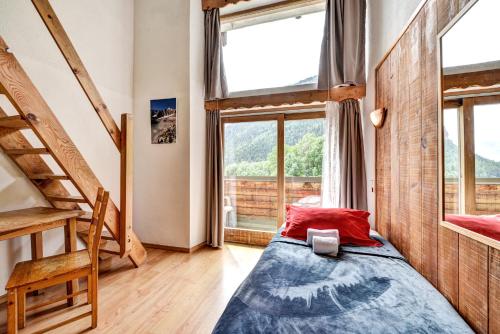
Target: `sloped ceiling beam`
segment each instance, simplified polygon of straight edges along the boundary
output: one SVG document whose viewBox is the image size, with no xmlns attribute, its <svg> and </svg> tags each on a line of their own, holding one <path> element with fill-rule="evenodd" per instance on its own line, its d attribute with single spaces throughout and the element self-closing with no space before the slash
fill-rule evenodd
<svg viewBox="0 0 500 334">
<path fill-rule="evenodd" d="M 202 8 L 203 10 L 207 10 L 216 8 L 220 8 L 224 7 L 229 4 L 235 4 L 241 1 L 251 1 L 249 0 L 201 0 L 202 2 Z"/>
</svg>

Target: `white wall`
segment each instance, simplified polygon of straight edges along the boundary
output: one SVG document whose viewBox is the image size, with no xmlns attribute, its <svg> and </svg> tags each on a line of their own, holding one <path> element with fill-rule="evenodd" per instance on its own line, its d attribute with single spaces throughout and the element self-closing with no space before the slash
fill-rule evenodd
<svg viewBox="0 0 500 334">
<path fill-rule="evenodd" d="M 206 241 L 205 197 L 206 191 L 205 187 L 206 159 L 206 122 L 204 105 L 204 17 L 200 0 L 190 0 L 190 103 L 190 202 L 190 248 Z"/>
<path fill-rule="evenodd" d="M 375 130 L 369 119 L 369 113 L 375 109 L 375 68 L 382 59 L 384 55 L 396 40 L 402 30 L 417 7 L 421 0 L 367 0 L 367 39 L 366 44 L 367 82 L 367 89 L 363 107 L 364 113 L 363 117 L 364 123 L 365 154 L 367 170 L 368 202 L 369 210 L 372 214 L 370 218 L 371 222 L 374 222 L 375 214 L 375 195 L 371 188 L 375 186 Z"/>
<path fill-rule="evenodd" d="M 91 106 L 39 16 L 30 1 L 0 0 L 0 34 L 4 39 L 58 118 L 101 182 L 111 191 L 111 196 L 118 205 L 119 199 L 119 154 L 97 115 Z M 85 1 L 51 1 L 51 3 L 118 124 L 121 113 L 132 113 L 133 23 L 133 0 L 87 0 Z M 47 205 L 44 199 L 19 170 L 4 154 L 0 152 L 0 211 L 43 205 Z M 14 263 L 29 257 L 29 238 L 19 238 L 14 240 L 0 242 L 0 287 L 4 285 Z M 44 234 L 46 255 L 63 249 L 63 238 L 62 231 L 57 230 Z M 16 114 L 6 99 L 0 99 L 0 105 L 9 114 Z M 36 142 L 27 130 L 23 130 L 34 144 Z M 47 162 L 53 167 L 53 160 Z"/>
<path fill-rule="evenodd" d="M 205 117 L 202 92 L 203 78 L 202 50 L 203 46 L 203 19 L 199 1 L 173 0 L 135 0 L 134 106 L 135 120 L 135 159 L 134 224 L 140 239 L 147 243 L 186 248 L 193 246 L 204 241 L 204 137 Z M 151 99 L 170 98 L 177 98 L 177 142 L 173 144 L 151 144 L 150 133 L 150 117 L 149 104 Z"/>
</svg>

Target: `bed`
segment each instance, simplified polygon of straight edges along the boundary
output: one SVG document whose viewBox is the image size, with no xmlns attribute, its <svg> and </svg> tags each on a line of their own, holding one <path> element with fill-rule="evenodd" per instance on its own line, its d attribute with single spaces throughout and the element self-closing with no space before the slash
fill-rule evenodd
<svg viewBox="0 0 500 334">
<path fill-rule="evenodd" d="M 377 234 L 371 236 L 383 243 L 383 247 L 356 247 L 342 246 L 338 258 L 315 255 L 304 241 L 281 237 L 279 231 L 264 252 L 256 266 L 234 294 L 214 329 L 213 333 L 374 333 L 474 333 L 442 295 L 426 280 L 406 262 L 405 258 L 387 241 Z"/>
</svg>

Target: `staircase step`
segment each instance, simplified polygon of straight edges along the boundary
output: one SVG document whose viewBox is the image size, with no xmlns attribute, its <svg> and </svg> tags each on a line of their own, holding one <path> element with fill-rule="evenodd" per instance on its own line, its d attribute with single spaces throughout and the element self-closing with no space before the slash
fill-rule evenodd
<svg viewBox="0 0 500 334">
<path fill-rule="evenodd" d="M 28 124 L 21 116 L 18 115 L 14 116 L 0 117 L 0 128 L 17 129 L 24 129 L 29 128 Z"/>
<path fill-rule="evenodd" d="M 49 153 L 48 149 L 44 148 L 27 148 L 25 149 L 11 149 L 5 150 L 5 153 L 8 155 L 16 155 L 35 154 L 49 154 Z"/>
<path fill-rule="evenodd" d="M 116 255 L 120 255 L 120 247 L 118 243 L 113 239 L 109 240 L 102 237 L 101 240 L 99 248 L 100 252 Z M 88 233 L 78 233 L 78 235 L 87 245 L 88 243 Z"/>
<path fill-rule="evenodd" d="M 83 203 L 87 203 L 85 199 L 83 197 L 79 196 L 50 196 L 50 195 L 46 197 L 51 201 L 66 202 Z"/>
<path fill-rule="evenodd" d="M 89 224 L 81 223 L 77 225 L 77 234 L 79 237 L 84 238 L 84 237 L 88 238 L 89 226 Z M 116 241 L 115 240 L 111 234 L 106 230 L 103 230 L 101 235 L 101 239 L 105 240 L 114 241 Z M 86 238 L 85 241 L 87 240 Z"/>
<path fill-rule="evenodd" d="M 29 176 L 30 179 L 35 180 L 49 180 L 47 179 L 54 180 L 69 180 L 69 177 L 65 175 L 50 174 L 46 173 L 44 174 L 33 174 Z"/>
<path fill-rule="evenodd" d="M 92 212 L 85 212 L 85 214 L 83 215 L 78 217 L 77 220 L 77 221 L 86 222 L 91 222 L 92 216 Z"/>
</svg>

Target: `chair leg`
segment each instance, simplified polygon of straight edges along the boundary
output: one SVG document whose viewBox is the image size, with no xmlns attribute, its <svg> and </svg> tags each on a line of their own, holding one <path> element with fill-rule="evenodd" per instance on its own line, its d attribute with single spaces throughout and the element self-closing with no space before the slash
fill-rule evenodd
<svg viewBox="0 0 500 334">
<path fill-rule="evenodd" d="M 98 289 L 97 272 L 94 272 L 91 276 L 91 285 L 92 303 L 91 307 L 92 313 L 91 318 L 92 316 L 92 323 L 91 327 L 96 329 L 97 325 L 98 307 Z"/>
<path fill-rule="evenodd" d="M 18 328 L 22 330 L 25 326 L 26 318 L 26 291 L 24 290 L 18 290 L 17 293 L 17 300 L 18 304 L 17 306 L 18 320 Z"/>
<path fill-rule="evenodd" d="M 18 315 L 17 310 L 17 289 L 11 289 L 7 291 L 7 334 L 15 334 L 18 332 L 17 315 Z"/>
</svg>

